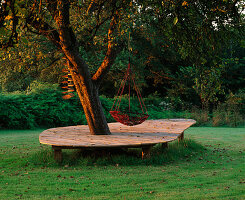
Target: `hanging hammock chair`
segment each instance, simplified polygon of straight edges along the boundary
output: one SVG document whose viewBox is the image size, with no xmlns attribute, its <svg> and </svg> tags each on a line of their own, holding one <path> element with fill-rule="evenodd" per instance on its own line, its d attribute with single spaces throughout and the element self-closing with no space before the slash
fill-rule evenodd
<svg viewBox="0 0 245 200">
<path fill-rule="evenodd" d="M 132 73 L 130 63 L 130 58 L 129 60 L 128 67 L 123 80 L 122 81 L 116 97 L 110 112 L 111 116 L 117 121 L 123 124 L 128 126 L 132 126 L 140 124 L 144 122 L 149 116 L 145 105 L 140 92 L 135 82 L 134 74 Z M 142 113 L 135 112 L 131 112 L 130 107 L 130 97 L 131 89 L 134 89 L 137 95 L 138 99 L 142 112 Z M 122 98 L 123 93 L 125 88 L 126 82 L 128 83 L 128 94 L 129 108 L 127 112 L 121 111 L 120 110 L 120 106 Z"/>
</svg>

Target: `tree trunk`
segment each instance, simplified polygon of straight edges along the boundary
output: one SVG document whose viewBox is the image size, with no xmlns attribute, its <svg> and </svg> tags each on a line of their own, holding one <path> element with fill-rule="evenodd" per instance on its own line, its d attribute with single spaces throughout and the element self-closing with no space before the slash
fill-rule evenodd
<svg viewBox="0 0 245 200">
<path fill-rule="evenodd" d="M 77 91 L 78 94 L 83 107 L 83 108 L 86 118 L 90 131 L 91 134 L 96 135 L 107 135 L 111 133 L 107 124 L 106 118 L 104 114 L 100 99 L 99 98 L 98 89 L 97 87 L 93 85 L 91 90 L 89 91 L 86 86 L 83 86 L 83 87 L 82 91 Z"/>
<path fill-rule="evenodd" d="M 85 81 L 83 76 L 73 69 L 71 62 L 68 61 L 68 69 L 70 70 L 74 84 L 76 88 L 76 90 L 81 102 L 91 134 L 94 135 L 107 135 L 111 134 L 104 114 L 100 99 L 99 98 L 99 94 L 98 92 L 99 88 L 96 84 L 91 81 L 93 80 L 89 78 Z"/>
</svg>

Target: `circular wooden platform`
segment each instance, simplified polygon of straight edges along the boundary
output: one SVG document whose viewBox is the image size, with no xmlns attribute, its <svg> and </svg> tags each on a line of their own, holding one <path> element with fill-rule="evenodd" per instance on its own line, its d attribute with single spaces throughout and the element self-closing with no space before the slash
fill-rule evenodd
<svg viewBox="0 0 245 200">
<path fill-rule="evenodd" d="M 168 120 L 147 120 L 142 124 L 135 126 L 126 126 L 119 123 L 109 123 L 109 127 L 111 131 L 112 135 L 90 135 L 89 129 L 87 125 L 74 126 L 54 128 L 49 129 L 44 131 L 40 134 L 39 139 L 40 143 L 50 145 L 54 147 L 67 148 L 92 147 L 94 148 L 113 147 L 140 147 L 152 145 L 169 142 L 183 136 L 183 132 L 192 125 L 195 124 L 195 120 L 189 119 L 170 119 Z"/>
</svg>

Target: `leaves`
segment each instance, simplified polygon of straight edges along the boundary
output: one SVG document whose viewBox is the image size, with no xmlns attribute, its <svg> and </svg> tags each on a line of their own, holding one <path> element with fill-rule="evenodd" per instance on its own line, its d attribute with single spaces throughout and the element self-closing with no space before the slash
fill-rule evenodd
<svg viewBox="0 0 245 200">
<path fill-rule="evenodd" d="M 176 25 L 178 21 L 178 17 L 176 16 L 174 19 L 173 23 L 175 24 L 173 25 Z"/>
<path fill-rule="evenodd" d="M 182 6 L 188 6 L 188 2 L 187 1 L 183 1 L 182 4 Z"/>
</svg>

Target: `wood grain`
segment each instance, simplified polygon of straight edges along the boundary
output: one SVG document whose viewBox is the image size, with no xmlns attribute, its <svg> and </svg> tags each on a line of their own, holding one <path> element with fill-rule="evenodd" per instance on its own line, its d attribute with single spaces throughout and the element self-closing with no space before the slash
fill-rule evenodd
<svg viewBox="0 0 245 200">
<path fill-rule="evenodd" d="M 40 134 L 39 139 L 40 143 L 55 146 L 64 147 L 131 147 L 139 147 L 153 145 L 160 143 L 164 143 L 172 141 L 176 139 L 188 128 L 192 125 L 196 123 L 195 120 L 189 119 L 166 119 L 162 120 L 147 120 L 142 124 L 135 126 L 126 126 L 119 123 L 110 123 L 108 124 L 112 134 L 110 135 L 90 135 L 89 129 L 87 125 L 72 126 L 55 128 L 48 129 L 44 131 Z"/>
</svg>

